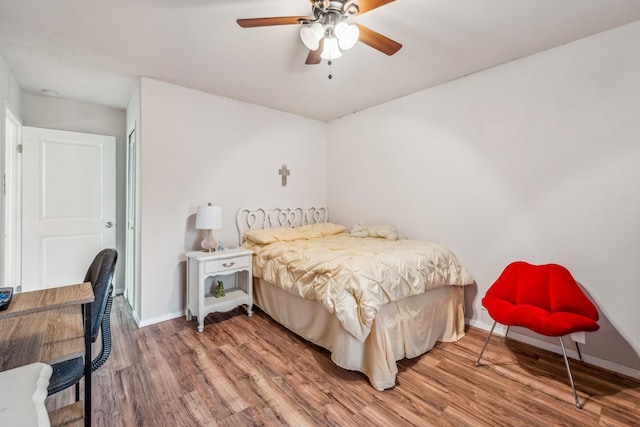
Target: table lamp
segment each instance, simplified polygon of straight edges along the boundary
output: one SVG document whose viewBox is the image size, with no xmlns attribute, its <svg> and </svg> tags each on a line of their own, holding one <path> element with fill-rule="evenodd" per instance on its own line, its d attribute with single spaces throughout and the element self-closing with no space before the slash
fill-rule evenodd
<svg viewBox="0 0 640 427">
<path fill-rule="evenodd" d="M 220 229 L 222 224 L 221 215 L 221 207 L 212 205 L 210 202 L 207 206 L 198 206 L 197 211 L 195 228 L 207 230 L 205 237 L 201 242 L 202 250 L 206 252 L 212 252 L 216 250 L 217 242 L 213 235 L 213 229 Z"/>
</svg>

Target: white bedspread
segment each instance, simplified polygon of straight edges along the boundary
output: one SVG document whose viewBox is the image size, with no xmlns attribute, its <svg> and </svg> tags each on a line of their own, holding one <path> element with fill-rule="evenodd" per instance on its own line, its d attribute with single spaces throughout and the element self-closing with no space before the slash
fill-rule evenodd
<svg viewBox="0 0 640 427">
<path fill-rule="evenodd" d="M 345 233 L 326 236 L 261 244 L 248 240 L 242 245 L 255 251 L 253 269 L 255 276 L 276 284 L 292 294 L 317 301 L 337 317 L 343 327 L 359 341 L 364 341 L 368 336 L 377 313 L 384 304 L 420 294 L 431 289 L 452 285 L 464 286 L 473 283 L 473 278 L 452 252 L 444 246 L 428 242 L 409 240 L 390 241 L 385 239 L 352 237 Z"/>
</svg>

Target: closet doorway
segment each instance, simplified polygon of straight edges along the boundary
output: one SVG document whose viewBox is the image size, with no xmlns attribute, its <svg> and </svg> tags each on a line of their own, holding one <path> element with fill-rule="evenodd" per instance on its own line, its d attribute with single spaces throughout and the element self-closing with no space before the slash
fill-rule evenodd
<svg viewBox="0 0 640 427">
<path fill-rule="evenodd" d="M 126 220 L 125 279 L 125 286 L 124 295 L 134 312 L 134 316 L 139 312 L 136 304 L 139 299 L 139 290 L 137 277 L 138 275 L 136 266 L 137 252 L 137 228 L 136 218 L 137 212 L 138 172 L 137 139 L 135 122 L 133 129 L 128 133 L 127 144 L 127 153 L 126 157 L 127 167 L 126 180 L 127 178 L 126 213 Z"/>
</svg>

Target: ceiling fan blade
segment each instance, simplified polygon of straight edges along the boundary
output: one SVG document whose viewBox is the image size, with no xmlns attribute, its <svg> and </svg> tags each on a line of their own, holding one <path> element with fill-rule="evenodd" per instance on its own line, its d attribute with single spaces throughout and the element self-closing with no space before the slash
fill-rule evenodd
<svg viewBox="0 0 640 427">
<path fill-rule="evenodd" d="M 321 51 L 319 50 L 312 51 L 310 50 L 305 62 L 306 65 L 313 65 L 321 63 L 321 59 L 320 55 Z"/>
<path fill-rule="evenodd" d="M 368 28 L 356 23 L 354 23 L 360 30 L 359 41 L 389 56 L 395 54 L 403 45 Z"/>
<path fill-rule="evenodd" d="M 359 15 L 363 14 L 369 11 L 385 5 L 396 0 L 356 0 L 356 4 L 358 5 L 359 11 Z"/>
<path fill-rule="evenodd" d="M 313 65 L 321 63 L 322 58 L 320 56 L 323 49 L 324 39 L 324 38 L 319 41 L 321 42 L 320 43 L 318 49 L 314 50 L 310 50 L 306 60 L 305 63 L 307 65 Z"/>
<path fill-rule="evenodd" d="M 237 19 L 237 23 L 242 27 L 247 28 L 268 26 L 283 25 L 300 24 L 300 20 L 309 20 L 313 18 L 305 16 L 291 16 L 289 17 L 279 17 L 257 18 L 241 19 Z"/>
</svg>

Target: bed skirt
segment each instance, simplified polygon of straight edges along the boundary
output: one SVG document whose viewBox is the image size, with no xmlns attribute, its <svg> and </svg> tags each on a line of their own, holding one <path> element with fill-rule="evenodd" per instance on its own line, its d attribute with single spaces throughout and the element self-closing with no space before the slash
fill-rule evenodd
<svg viewBox="0 0 640 427">
<path fill-rule="evenodd" d="M 446 286 L 382 306 L 373 323 L 371 332 L 364 342 L 358 340 L 342 328 L 337 318 L 315 301 L 303 299 L 257 277 L 254 281 L 254 303 L 279 323 L 303 338 L 330 351 L 332 362 L 345 369 L 358 371 L 365 374 L 374 388 L 381 390 L 393 387 L 396 382 L 397 367 L 396 361 L 406 358 L 414 358 L 432 349 L 437 341 L 452 342 L 464 337 L 463 288 L 458 286 Z"/>
</svg>

